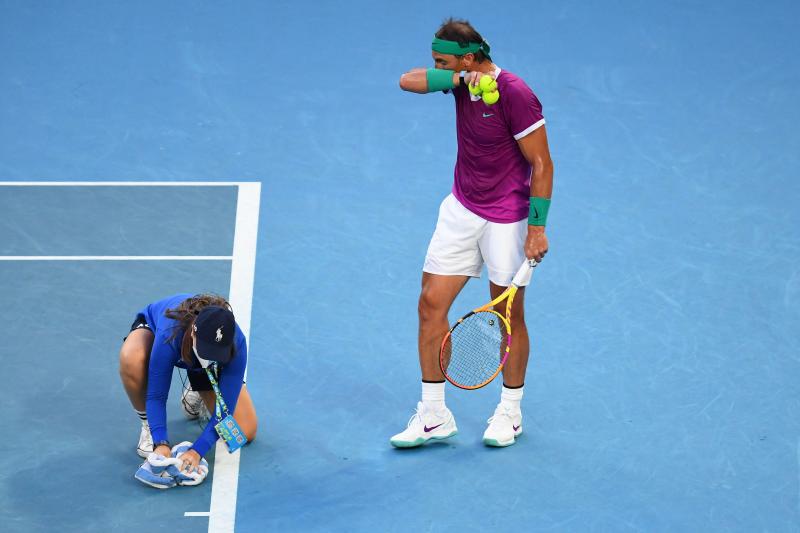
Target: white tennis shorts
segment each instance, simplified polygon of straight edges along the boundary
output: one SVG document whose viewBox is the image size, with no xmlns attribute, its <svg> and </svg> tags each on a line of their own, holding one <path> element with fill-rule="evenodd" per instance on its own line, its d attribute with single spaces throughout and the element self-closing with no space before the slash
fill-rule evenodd
<svg viewBox="0 0 800 533">
<path fill-rule="evenodd" d="M 482 266 L 486 264 L 490 281 L 499 286 L 508 286 L 525 259 L 524 246 L 527 235 L 527 218 L 513 223 L 496 223 L 488 221 L 473 213 L 463 206 L 451 193 L 441 203 L 436 227 L 427 251 L 423 271 L 433 274 L 446 275 L 463 275 L 480 278 Z"/>
</svg>

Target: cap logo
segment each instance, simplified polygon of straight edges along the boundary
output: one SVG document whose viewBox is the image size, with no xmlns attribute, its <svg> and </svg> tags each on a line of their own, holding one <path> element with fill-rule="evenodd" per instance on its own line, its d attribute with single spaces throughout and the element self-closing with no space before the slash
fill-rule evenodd
<svg viewBox="0 0 800 533">
<path fill-rule="evenodd" d="M 222 330 L 222 326 L 216 330 L 216 334 L 215 341 L 217 342 L 221 342 L 223 338 Z"/>
</svg>

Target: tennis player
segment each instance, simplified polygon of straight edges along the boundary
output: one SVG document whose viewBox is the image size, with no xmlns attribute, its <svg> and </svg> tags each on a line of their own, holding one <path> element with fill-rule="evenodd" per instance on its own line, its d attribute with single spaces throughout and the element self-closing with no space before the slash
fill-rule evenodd
<svg viewBox="0 0 800 533">
<path fill-rule="evenodd" d="M 415 93 L 450 92 L 454 98 L 456 113 L 457 152 L 452 193 L 441 203 L 438 220 L 424 263 L 418 310 L 419 318 L 418 348 L 422 379 L 422 399 L 405 430 L 390 439 L 395 447 L 414 447 L 433 439 L 445 439 L 458 433 L 455 419 L 445 403 L 445 381 L 438 362 L 440 345 L 448 329 L 448 312 L 455 298 L 471 277 L 479 277 L 483 264 L 487 266 L 491 298 L 498 297 L 509 285 L 514 275 L 526 257 L 541 261 L 548 249 L 545 225 L 552 190 L 553 166 L 549 152 L 542 107 L 537 97 L 521 78 L 492 62 L 489 45 L 467 20 L 448 19 L 438 30 L 432 43 L 432 53 L 435 69 L 414 68 L 400 77 L 400 89 Z M 512 307 L 513 342 L 509 358 L 504 368 L 501 398 L 483 436 L 483 442 L 490 446 L 509 446 L 522 431 L 521 403 L 529 352 L 529 340 L 524 318 L 524 288 L 520 288 Z M 500 96 L 495 104 L 489 105 L 469 92 L 467 84 L 478 85 L 481 77 L 488 75 L 495 79 Z"/>
<path fill-rule="evenodd" d="M 182 455 L 186 468 L 195 469 L 203 457 L 217 441 L 215 406 L 216 397 L 204 367 L 216 368 L 216 380 L 225 403 L 248 440 L 252 442 L 256 435 L 257 419 L 253 404 L 244 382 L 247 354 L 246 340 L 235 320 L 229 304 L 223 297 L 206 294 L 178 294 L 150 304 L 138 313 L 120 350 L 120 376 L 131 403 L 142 422 L 137 454 L 145 458 L 153 451 L 167 458 L 171 452 L 166 423 L 166 404 L 174 367 L 185 369 L 193 390 L 198 392 L 212 416 L 204 430 L 188 452 Z"/>
</svg>

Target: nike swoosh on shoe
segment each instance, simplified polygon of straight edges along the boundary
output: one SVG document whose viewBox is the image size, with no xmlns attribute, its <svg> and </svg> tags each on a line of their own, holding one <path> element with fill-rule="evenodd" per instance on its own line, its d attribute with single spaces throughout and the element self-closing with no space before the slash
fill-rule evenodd
<svg viewBox="0 0 800 533">
<path fill-rule="evenodd" d="M 424 432 L 426 433 L 432 431 L 437 428 L 443 425 L 444 424 L 441 424 L 431 427 L 424 426 Z"/>
</svg>

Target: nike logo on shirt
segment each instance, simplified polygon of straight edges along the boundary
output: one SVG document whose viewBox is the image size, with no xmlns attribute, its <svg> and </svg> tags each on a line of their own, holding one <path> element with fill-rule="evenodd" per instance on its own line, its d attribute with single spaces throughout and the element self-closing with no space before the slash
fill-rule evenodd
<svg viewBox="0 0 800 533">
<path fill-rule="evenodd" d="M 482 114 L 483 118 L 487 118 L 495 115 L 493 114 L 483 112 L 485 113 Z"/>
</svg>

